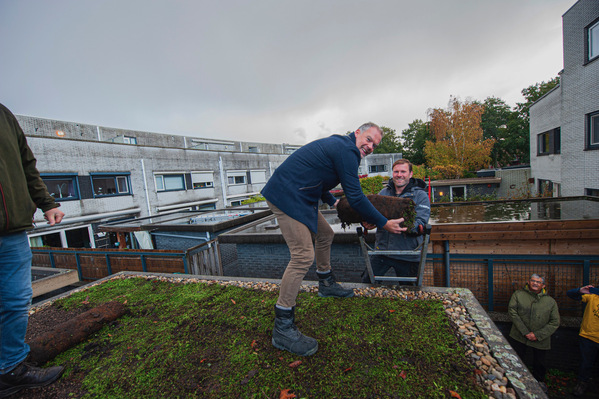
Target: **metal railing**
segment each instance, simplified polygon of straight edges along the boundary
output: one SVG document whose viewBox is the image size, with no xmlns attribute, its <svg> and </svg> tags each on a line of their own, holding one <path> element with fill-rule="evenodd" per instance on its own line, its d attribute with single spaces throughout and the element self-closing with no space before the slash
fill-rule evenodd
<svg viewBox="0 0 599 399">
<path fill-rule="evenodd" d="M 599 255 L 516 255 L 494 254 L 451 254 L 447 251 L 442 254 L 428 254 L 427 260 L 432 266 L 429 271 L 425 284 L 438 286 L 467 288 L 471 290 L 480 303 L 490 311 L 506 310 L 511 295 L 516 289 L 523 288 L 532 273 L 536 273 L 544 277 L 547 291 L 558 303 L 560 310 L 568 311 L 576 311 L 580 309 L 580 304 L 570 300 L 566 294 L 567 290 L 589 284 L 599 284 Z"/>
<path fill-rule="evenodd" d="M 73 269 L 73 262 L 78 273 L 79 281 L 96 280 L 113 274 L 113 263 L 118 262 L 120 271 L 126 270 L 135 271 L 140 269 L 144 272 L 150 271 L 147 263 L 152 263 L 152 271 L 168 273 L 173 270 L 187 274 L 223 275 L 217 240 L 213 240 L 181 252 L 169 252 L 146 250 L 121 250 L 57 248 L 31 248 L 34 258 L 34 266 L 48 266 L 54 268 L 68 268 Z M 162 259 L 167 259 L 176 261 L 168 263 L 168 270 L 160 270 L 160 265 L 154 265 Z M 96 272 L 92 273 L 88 270 L 91 263 Z M 40 260 L 38 255 L 46 255 L 48 259 Z"/>
</svg>

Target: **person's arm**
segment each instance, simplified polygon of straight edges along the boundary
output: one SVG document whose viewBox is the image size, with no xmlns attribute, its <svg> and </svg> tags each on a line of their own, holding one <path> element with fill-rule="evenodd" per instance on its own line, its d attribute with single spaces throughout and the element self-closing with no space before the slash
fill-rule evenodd
<svg viewBox="0 0 599 399">
<path fill-rule="evenodd" d="M 591 289 L 594 291 L 599 292 L 599 290 L 598 290 L 591 285 L 589 285 L 578 288 L 571 289 L 567 291 L 567 296 L 571 298 L 572 299 L 580 301 L 582 299 L 582 295 L 591 293 Z"/>
<path fill-rule="evenodd" d="M 336 206 L 338 199 L 337 199 L 328 191 L 327 191 L 321 196 L 321 200 L 325 203 L 332 207 Z"/>
<path fill-rule="evenodd" d="M 518 312 L 518 300 L 517 295 L 515 292 L 510 299 L 508 306 L 508 313 L 514 325 L 523 336 L 525 336 L 532 331 L 525 325 Z"/>
<path fill-rule="evenodd" d="M 41 178 L 40 174 L 36 166 L 37 162 L 30 148 L 27 143 L 24 133 L 13 114 L 12 116 L 11 122 L 16 133 L 19 146 L 21 161 L 27 183 L 29 193 L 31 198 L 37 207 L 41 209 L 44 213 L 51 209 L 56 208 L 60 206 L 48 192 L 45 184 Z"/>
<path fill-rule="evenodd" d="M 366 222 L 371 223 L 388 231 L 398 234 L 407 230 L 399 225 L 403 222 L 403 218 L 397 219 L 389 220 L 378 211 L 366 197 L 362 192 L 358 176 L 358 170 L 360 157 L 357 148 L 355 148 L 356 154 L 353 147 L 350 154 L 345 151 L 337 151 L 333 152 L 332 157 L 333 163 L 346 197 L 350 206 L 358 212 L 363 217 Z"/>
</svg>

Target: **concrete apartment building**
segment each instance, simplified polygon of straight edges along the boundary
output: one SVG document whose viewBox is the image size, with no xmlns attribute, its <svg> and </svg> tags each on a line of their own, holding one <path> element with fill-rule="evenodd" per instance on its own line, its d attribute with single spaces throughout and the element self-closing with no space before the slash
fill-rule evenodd
<svg viewBox="0 0 599 399">
<path fill-rule="evenodd" d="M 99 224 L 123 219 L 161 215 L 182 210 L 209 210 L 241 205 L 242 201 L 258 194 L 274 171 L 299 145 L 220 140 L 119 129 L 26 116 L 16 116 L 38 161 L 37 166 L 51 194 L 59 201 L 66 216 L 62 223 L 53 227 L 47 226 L 39 209 L 34 218 L 36 226 L 29 234 L 31 246 L 78 247 L 113 247 L 115 238 L 96 229 Z M 374 154 L 361 163 L 360 173 L 365 175 L 382 174 L 387 176 L 393 162 L 401 154 Z"/>
<path fill-rule="evenodd" d="M 578 0 L 563 16 L 563 69 L 560 73 L 560 84 L 532 105 L 530 109 L 530 141 L 531 175 L 535 179 L 535 192 L 552 193 L 553 196 L 573 196 L 588 195 L 599 196 L 599 0 Z"/>
<path fill-rule="evenodd" d="M 66 217 L 63 223 L 51 228 L 47 226 L 39 209 L 34 218 L 37 227 L 29 233 L 32 246 L 85 247 L 107 247 L 112 245 L 106 234 L 97 232 L 96 228 L 99 223 L 126 218 L 152 216 L 185 209 L 192 210 L 217 209 L 238 205 L 244 200 L 259 193 L 275 169 L 299 146 L 295 145 L 258 143 L 219 140 L 126 130 L 17 115 L 18 120 L 38 161 L 38 168 L 50 192 L 60 203 Z"/>
</svg>

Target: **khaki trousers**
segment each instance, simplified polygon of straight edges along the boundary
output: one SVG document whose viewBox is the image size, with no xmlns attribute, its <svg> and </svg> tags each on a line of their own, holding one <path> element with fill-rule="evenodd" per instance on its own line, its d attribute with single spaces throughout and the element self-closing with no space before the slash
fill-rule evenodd
<svg viewBox="0 0 599 399">
<path fill-rule="evenodd" d="M 317 271 L 325 272 L 330 270 L 330 251 L 334 236 L 334 232 L 322 214 L 318 212 L 317 234 L 312 233 L 306 225 L 290 217 L 271 203 L 267 201 L 269 207 L 278 220 L 279 227 L 289 249 L 291 258 L 282 277 L 277 305 L 284 307 L 292 307 L 296 305 L 296 299 L 302 282 L 312 263 L 316 260 Z"/>
</svg>

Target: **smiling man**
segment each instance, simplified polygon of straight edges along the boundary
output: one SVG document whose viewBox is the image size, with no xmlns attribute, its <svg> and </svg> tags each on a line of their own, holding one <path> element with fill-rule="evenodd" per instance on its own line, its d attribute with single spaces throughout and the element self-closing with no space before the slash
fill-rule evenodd
<svg viewBox="0 0 599 399">
<path fill-rule="evenodd" d="M 547 387 L 544 381 L 546 372 L 546 354 L 551 346 L 551 336 L 558 328 L 560 324 L 560 317 L 556 301 L 545 292 L 545 279 L 537 274 L 532 274 L 524 289 L 520 289 L 514 292 L 509 302 L 508 313 L 513 323 L 509 335 L 511 344 L 521 359 L 525 359 L 527 347 L 531 348 L 533 355 L 533 365 L 532 374 L 546 393 Z"/>
<path fill-rule="evenodd" d="M 349 135 L 335 135 L 309 143 L 291 154 L 276 170 L 261 192 L 277 219 L 282 234 L 289 248 L 291 258 L 282 277 L 279 295 L 275 308 L 275 321 L 272 342 L 275 347 L 303 356 L 313 355 L 319 346 L 315 339 L 302 334 L 294 324 L 296 299 L 303 279 L 315 259 L 319 281 L 319 297 L 353 297 L 353 290 L 344 288 L 336 282 L 331 270 L 330 253 L 334 232 L 318 209 L 320 201 L 334 207 L 338 202 L 329 191 L 340 183 L 351 206 L 362 215 L 366 221 L 395 234 L 407 230 L 399 225 L 404 219 L 389 220 L 379 213 L 361 191 L 358 175 L 358 169 L 361 159 L 372 152 L 380 142 L 383 134 L 379 126 L 368 122 Z"/>
<path fill-rule="evenodd" d="M 377 229 L 375 248 L 379 250 L 415 250 L 423 241 L 422 233 L 430 217 L 430 201 L 426 189 L 425 181 L 413 177 L 412 163 L 405 159 L 399 159 L 392 164 L 392 178 L 379 194 L 412 199 L 415 204 L 416 217 L 413 229 L 402 234 L 395 234 L 383 229 Z M 394 269 L 396 276 L 401 277 L 415 277 L 418 272 L 419 255 L 393 255 L 385 256 L 377 255 L 371 257 L 371 265 L 375 276 L 384 276 L 390 268 Z M 369 274 L 364 271 L 362 281 L 366 283 L 370 282 Z M 377 227 L 363 222 L 364 228 L 371 229 Z"/>
</svg>

